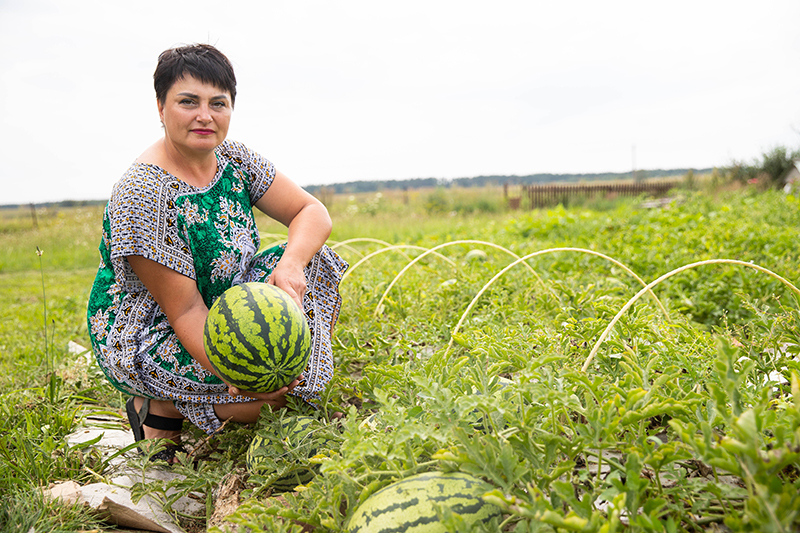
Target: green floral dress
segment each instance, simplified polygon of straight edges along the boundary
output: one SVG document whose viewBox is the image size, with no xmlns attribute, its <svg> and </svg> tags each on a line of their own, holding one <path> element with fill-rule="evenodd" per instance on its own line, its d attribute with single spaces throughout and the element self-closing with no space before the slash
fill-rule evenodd
<svg viewBox="0 0 800 533">
<path fill-rule="evenodd" d="M 229 287 L 246 282 L 265 281 L 282 255 L 285 245 L 277 246 L 259 252 L 260 239 L 252 211 L 253 204 L 268 190 L 276 172 L 269 161 L 239 143 L 226 140 L 216 151 L 218 171 L 210 185 L 201 189 L 188 185 L 155 165 L 134 163 L 115 186 L 104 215 L 99 268 L 90 296 L 87 313 L 89 330 L 96 359 L 110 382 L 118 389 L 128 394 L 173 401 L 180 412 L 209 434 L 221 426 L 213 408 L 213 404 L 252 401 L 245 397 L 231 397 L 220 380 L 200 366 L 182 346 L 161 309 L 130 267 L 125 256 L 138 255 L 153 260 L 195 280 L 206 305 L 210 306 Z M 307 290 L 304 300 L 304 308 L 312 335 L 312 354 L 302 382 L 292 393 L 313 404 L 319 402 L 322 391 L 333 375 L 331 336 L 341 303 L 337 285 L 348 265 L 325 245 L 306 267 Z"/>
</svg>

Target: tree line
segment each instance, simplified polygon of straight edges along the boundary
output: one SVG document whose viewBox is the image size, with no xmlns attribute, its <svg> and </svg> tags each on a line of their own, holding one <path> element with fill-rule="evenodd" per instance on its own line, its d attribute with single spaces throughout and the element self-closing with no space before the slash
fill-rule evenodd
<svg viewBox="0 0 800 533">
<path fill-rule="evenodd" d="M 604 173 L 562 174 L 542 173 L 527 175 L 484 175 L 466 178 L 443 179 L 437 178 L 419 178 L 396 180 L 372 180 L 354 181 L 323 185 L 313 185 L 303 187 L 312 194 L 317 194 L 323 191 L 329 194 L 338 194 L 372 192 L 388 190 L 402 190 L 444 187 L 482 187 L 492 185 L 500 186 L 504 184 L 525 185 L 595 181 L 640 180 L 655 177 L 682 176 L 691 170 L 695 173 L 709 173 L 713 169 L 683 169 L 664 169 L 642 170 L 636 171 L 635 176 L 633 172 L 619 173 L 608 172 Z"/>
</svg>

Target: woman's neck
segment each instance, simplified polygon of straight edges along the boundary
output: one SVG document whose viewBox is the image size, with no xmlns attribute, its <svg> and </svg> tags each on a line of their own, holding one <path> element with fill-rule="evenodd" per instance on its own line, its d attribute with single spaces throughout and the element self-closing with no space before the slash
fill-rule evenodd
<svg viewBox="0 0 800 533">
<path fill-rule="evenodd" d="M 200 188 L 207 186 L 213 179 L 217 170 L 217 161 L 214 151 L 201 153 L 183 153 L 170 143 L 166 136 L 163 140 L 163 150 L 170 168 L 164 168 L 183 181 Z"/>
<path fill-rule="evenodd" d="M 212 182 L 217 171 L 217 161 L 214 151 L 200 154 L 184 154 L 172 145 L 166 137 L 155 143 L 150 147 L 138 158 L 137 162 L 156 165 L 188 184 L 200 188 L 207 186 Z"/>
</svg>

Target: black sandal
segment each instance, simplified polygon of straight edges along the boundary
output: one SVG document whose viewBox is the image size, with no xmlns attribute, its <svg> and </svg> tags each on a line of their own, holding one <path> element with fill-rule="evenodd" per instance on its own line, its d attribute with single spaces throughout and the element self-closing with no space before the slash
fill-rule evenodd
<svg viewBox="0 0 800 533">
<path fill-rule="evenodd" d="M 150 428 L 172 431 L 178 431 L 182 430 L 184 418 L 174 418 L 164 417 L 149 413 L 150 398 L 145 398 L 139 411 L 137 412 L 134 405 L 134 397 L 130 397 L 126 402 L 126 412 L 134 437 L 136 443 L 145 439 L 143 426 L 146 424 Z M 185 450 L 183 446 L 179 444 L 167 444 L 166 448 L 156 453 L 150 457 L 150 461 L 162 460 L 170 464 L 175 457 L 176 452 Z"/>
</svg>

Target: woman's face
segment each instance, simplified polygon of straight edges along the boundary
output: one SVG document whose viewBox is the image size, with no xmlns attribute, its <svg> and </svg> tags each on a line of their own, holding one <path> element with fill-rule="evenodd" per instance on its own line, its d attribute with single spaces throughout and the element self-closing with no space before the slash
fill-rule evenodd
<svg viewBox="0 0 800 533">
<path fill-rule="evenodd" d="M 200 81 L 193 77 L 187 75 L 176 81 L 168 91 L 164 103 L 158 102 L 159 114 L 165 129 L 165 139 L 182 154 L 189 155 L 212 151 L 225 140 L 229 126 L 232 110 L 231 96 L 228 92 Z"/>
</svg>

